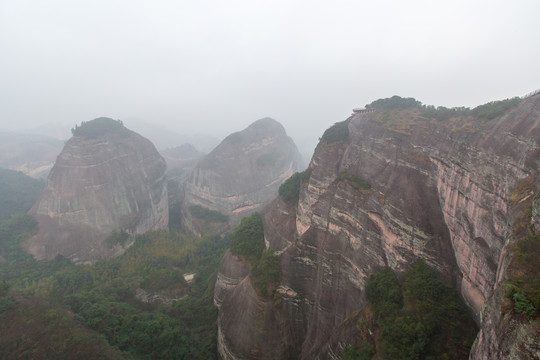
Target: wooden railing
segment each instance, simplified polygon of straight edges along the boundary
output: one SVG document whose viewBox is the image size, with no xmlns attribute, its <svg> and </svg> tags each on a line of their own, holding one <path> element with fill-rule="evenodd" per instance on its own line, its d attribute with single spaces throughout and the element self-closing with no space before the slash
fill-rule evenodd
<svg viewBox="0 0 540 360">
<path fill-rule="evenodd" d="M 368 113 L 373 112 L 376 110 L 372 108 L 365 109 L 367 108 L 354 108 L 353 111 L 353 113 Z"/>
</svg>

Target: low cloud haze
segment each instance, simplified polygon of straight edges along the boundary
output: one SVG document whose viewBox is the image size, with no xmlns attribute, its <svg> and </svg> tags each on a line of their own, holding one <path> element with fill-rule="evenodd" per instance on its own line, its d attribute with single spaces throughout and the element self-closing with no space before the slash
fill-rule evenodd
<svg viewBox="0 0 540 360">
<path fill-rule="evenodd" d="M 102 116 L 125 120 L 135 118 L 186 135 L 201 133 L 221 138 L 263 117 L 271 117 L 282 123 L 304 153 L 311 151 L 325 128 L 348 117 L 353 107 L 360 107 L 378 98 L 396 95 L 415 98 L 427 104 L 472 107 L 489 101 L 522 95 L 540 87 L 540 48 L 538 44 L 540 4 L 537 0 L 497 1 L 306 1 L 294 0 L 252 1 L 244 0 L 222 1 L 59 1 L 4 0 L 0 4 L 0 129 L 16 130 L 37 128 L 50 124 L 60 124 L 68 129 L 78 123 Z"/>
</svg>

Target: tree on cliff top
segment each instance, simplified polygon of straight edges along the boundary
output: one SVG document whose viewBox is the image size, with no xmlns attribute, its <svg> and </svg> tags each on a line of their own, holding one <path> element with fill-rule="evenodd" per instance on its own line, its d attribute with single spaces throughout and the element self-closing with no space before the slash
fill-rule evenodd
<svg viewBox="0 0 540 360">
<path fill-rule="evenodd" d="M 76 125 L 71 131 L 74 136 L 78 136 L 86 138 L 96 138 L 106 133 L 112 133 L 119 134 L 124 136 L 128 136 L 128 129 L 124 127 L 121 120 L 114 120 L 106 117 L 102 117 L 86 122 L 82 122 L 80 126 Z"/>
<path fill-rule="evenodd" d="M 395 110 L 399 110 L 411 108 L 418 108 L 422 107 L 422 103 L 414 98 L 403 98 L 396 95 L 390 98 L 380 99 L 374 101 L 370 104 L 366 105 L 367 108 L 380 109 Z"/>
</svg>

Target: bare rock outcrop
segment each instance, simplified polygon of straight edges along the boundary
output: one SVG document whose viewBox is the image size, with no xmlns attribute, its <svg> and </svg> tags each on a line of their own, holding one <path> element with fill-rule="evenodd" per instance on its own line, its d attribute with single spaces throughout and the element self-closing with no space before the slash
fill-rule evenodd
<svg viewBox="0 0 540 360">
<path fill-rule="evenodd" d="M 364 287 L 370 275 L 385 266 L 401 272 L 421 258 L 457 288 L 480 328 L 479 338 L 471 353 L 473 359 L 506 359 L 508 354 L 517 354 L 513 358 L 528 358 L 517 348 L 529 343 L 532 355 L 540 338 L 537 326 L 511 314 L 507 316 L 510 325 L 506 326 L 499 321 L 505 291 L 503 285 L 506 269 L 515 239 L 512 235 L 511 191 L 524 178 L 537 178 L 540 161 L 540 95 L 519 101 L 517 106 L 489 120 L 466 113 L 461 115 L 457 113 L 442 120 L 430 117 L 418 107 L 358 112 L 327 130 L 316 149 L 310 164 L 311 177 L 301 185 L 299 204 L 286 204 L 278 199 L 267 208 L 263 216 L 266 243 L 280 256 L 281 282 L 272 299 L 265 299 L 249 291 L 250 274 L 235 280 L 236 286 L 229 284 L 226 294 L 220 293 L 218 350 L 224 359 L 256 359 L 285 358 L 292 354 L 299 359 L 339 359 L 350 336 L 340 337 L 339 327 L 366 305 Z M 266 346 L 253 340 L 253 331 L 261 339 L 281 337 L 284 345 L 267 352 L 253 352 Z M 500 348 L 501 336 L 521 340 L 514 343 L 506 340 L 506 349 Z M 240 315 L 244 308 L 254 309 L 251 315 Z M 225 319 L 238 319 L 234 326 L 225 323 Z M 232 259 L 225 257 L 222 269 Z M 216 288 L 221 289 L 219 274 Z M 252 325 L 259 318 L 255 331 Z"/>
<path fill-rule="evenodd" d="M 39 232 L 24 244 L 25 250 L 38 258 L 52 258 L 59 253 L 77 262 L 87 262 L 120 254 L 133 240 L 132 236 L 154 229 L 166 229 L 168 224 L 168 206 L 165 170 L 166 164 L 151 142 L 138 134 L 127 129 L 120 122 L 105 118 L 99 118 L 82 125 L 65 145 L 48 177 L 47 184 L 40 198 L 29 212 L 39 222 Z M 104 241 L 115 232 L 126 234 L 130 237 L 117 243 Z"/>
<path fill-rule="evenodd" d="M 183 226 L 197 234 L 204 232 L 192 214 L 192 207 L 197 206 L 212 211 L 216 211 L 229 217 L 229 221 L 222 224 L 220 230 L 224 230 L 239 223 L 242 217 L 249 215 L 254 212 L 259 211 L 273 199 L 283 181 L 299 170 L 301 158 L 295 145 L 291 138 L 287 136 L 283 126 L 273 119 L 265 118 L 256 121 L 242 131 L 231 134 L 226 138 L 209 154 L 200 161 L 193 171 L 190 180 L 186 183 L 182 214 Z"/>
</svg>

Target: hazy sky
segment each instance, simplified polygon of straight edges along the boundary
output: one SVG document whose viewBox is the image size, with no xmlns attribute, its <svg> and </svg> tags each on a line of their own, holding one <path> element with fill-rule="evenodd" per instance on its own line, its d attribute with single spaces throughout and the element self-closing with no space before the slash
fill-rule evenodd
<svg viewBox="0 0 540 360">
<path fill-rule="evenodd" d="M 255 120 L 267 116 L 278 120 L 301 147 L 314 146 L 325 128 L 348 117 L 353 107 L 360 107 L 378 98 L 396 95 L 415 98 L 426 104 L 449 106 L 475 106 L 489 101 L 522 95 L 540 87 L 540 0 L 474 1 L 406 1 L 230 0 L 226 1 L 46 0 L 0 0 L 0 129 L 23 129 L 49 123 L 65 124 L 69 128 L 75 124 L 101 116 L 125 119 L 137 118 L 187 134 L 199 132 L 221 137 L 242 129 Z"/>
</svg>

